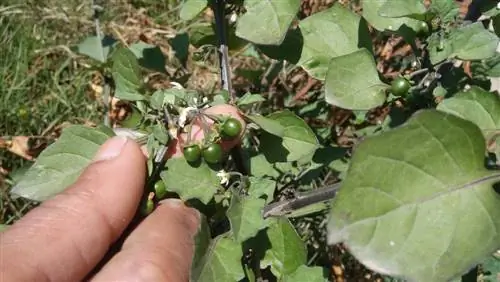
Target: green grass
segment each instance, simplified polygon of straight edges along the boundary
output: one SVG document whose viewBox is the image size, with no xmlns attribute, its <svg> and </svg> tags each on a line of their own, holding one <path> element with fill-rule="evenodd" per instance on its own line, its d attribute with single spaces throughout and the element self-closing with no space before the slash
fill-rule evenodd
<svg viewBox="0 0 500 282">
<path fill-rule="evenodd" d="M 54 129 L 65 122 L 80 123 L 87 121 L 100 123 L 103 119 L 103 108 L 102 101 L 96 101 L 89 86 L 92 80 L 93 72 L 91 68 L 92 62 L 72 52 L 70 48 L 88 36 L 95 34 L 95 28 L 90 1 L 68 0 L 5 0 L 0 5 L 0 70 L 0 136 L 4 139 L 16 136 L 50 137 Z M 179 0 L 160 1 L 152 0 L 113 0 L 105 2 L 104 11 L 100 16 L 102 32 L 109 33 L 113 31 L 109 26 L 125 24 L 126 19 L 141 9 L 145 9 L 145 14 L 159 24 L 171 27 L 176 25 L 183 26 L 177 19 Z M 0 149 L 0 167 L 10 172 L 5 180 L 0 174 L 0 223 L 11 223 L 19 218 L 34 205 L 22 200 L 13 200 L 8 196 L 8 191 L 18 177 L 32 162 L 24 159 L 5 150 Z"/>
<path fill-rule="evenodd" d="M 21 5 L 14 5 L 22 1 L 10 1 L 0 7 L 0 78 L 0 135 L 4 140 L 14 136 L 31 136 L 50 135 L 56 127 L 65 122 L 77 123 L 102 120 L 102 105 L 90 96 L 89 86 L 92 76 L 92 71 L 65 49 L 90 34 L 93 27 L 88 13 L 82 13 L 81 1 L 64 1 L 28 1 Z M 11 223 L 19 218 L 33 205 L 27 201 L 10 199 L 8 190 L 25 168 L 33 163 L 5 150 L 0 150 L 0 166 L 10 172 L 7 178 L 0 177 L 0 223 Z"/>
</svg>

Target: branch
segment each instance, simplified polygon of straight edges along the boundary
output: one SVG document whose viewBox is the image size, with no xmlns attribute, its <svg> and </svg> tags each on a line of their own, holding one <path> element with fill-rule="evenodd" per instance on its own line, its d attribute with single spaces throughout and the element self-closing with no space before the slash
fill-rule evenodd
<svg viewBox="0 0 500 282">
<path fill-rule="evenodd" d="M 262 213 L 264 218 L 271 217 L 283 216 L 294 211 L 313 204 L 330 200 L 334 198 L 337 192 L 340 187 L 341 183 L 340 182 L 335 184 L 326 186 L 312 191 L 301 194 L 297 198 L 278 202 L 272 203 L 264 207 Z"/>
</svg>

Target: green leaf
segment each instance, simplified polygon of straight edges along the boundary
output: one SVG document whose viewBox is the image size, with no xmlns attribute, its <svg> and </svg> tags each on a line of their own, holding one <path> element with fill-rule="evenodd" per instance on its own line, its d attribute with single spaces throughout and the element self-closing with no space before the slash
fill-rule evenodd
<svg viewBox="0 0 500 282">
<path fill-rule="evenodd" d="M 266 227 L 266 223 L 262 215 L 262 210 L 266 202 L 264 199 L 249 197 L 241 197 L 235 194 L 233 194 L 230 205 L 226 213 L 230 223 L 232 233 L 236 242 L 241 243 L 252 237 L 256 236 L 260 230 Z"/>
<path fill-rule="evenodd" d="M 376 29 L 380 31 L 390 30 L 391 31 L 396 31 L 405 26 L 415 30 L 419 21 L 407 17 L 395 18 L 384 17 L 379 14 L 379 9 L 385 5 L 388 2 L 394 3 L 400 1 L 380 0 L 375 1 L 371 0 L 362 0 L 363 13 L 363 17 Z"/>
<path fill-rule="evenodd" d="M 483 132 L 485 137 L 492 131 L 500 129 L 500 97 L 497 93 L 489 92 L 477 86 L 471 86 L 471 88 L 465 91 L 457 93 L 452 97 L 441 102 L 437 107 L 437 109 L 457 116 L 475 123 Z"/>
<path fill-rule="evenodd" d="M 138 62 L 142 67 L 159 72 L 166 73 L 165 66 L 165 57 L 163 53 L 159 47 L 154 45 L 148 44 L 142 41 L 133 44 L 128 47 L 135 55 L 138 60 Z"/>
<path fill-rule="evenodd" d="M 99 130 L 78 125 L 73 125 L 64 129 L 59 139 L 48 147 L 40 154 L 32 167 L 27 171 L 22 179 L 12 188 L 11 193 L 15 196 L 21 197 L 37 201 L 43 201 L 48 199 L 63 191 L 76 180 L 85 168 L 90 164 L 92 159 L 100 147 L 111 135 Z"/>
<path fill-rule="evenodd" d="M 268 238 L 272 247 L 270 249 L 266 250 L 264 258 L 260 261 L 261 268 L 271 267 L 271 271 L 277 278 L 294 273 L 299 267 L 307 262 L 307 251 L 305 245 L 288 219 L 282 216 L 281 218 L 273 219 L 267 231 Z"/>
<path fill-rule="evenodd" d="M 186 0 L 182 5 L 180 12 L 180 19 L 184 21 L 187 21 L 192 20 L 198 16 L 207 6 L 207 0 Z"/>
<path fill-rule="evenodd" d="M 245 0 L 245 7 L 247 12 L 239 18 L 236 28 L 236 35 L 239 37 L 256 44 L 271 45 L 280 45 L 283 41 L 288 30 L 300 7 L 300 0 L 283 0 L 279 1 L 259 0 Z"/>
<path fill-rule="evenodd" d="M 290 274 L 285 276 L 282 281 L 285 282 L 301 282 L 305 281 L 312 282 L 322 282 L 329 281 L 323 274 L 325 270 L 321 267 L 316 266 L 312 267 L 309 267 L 305 265 L 301 265 L 296 271 Z"/>
<path fill-rule="evenodd" d="M 177 193 L 183 201 L 193 199 L 197 199 L 206 204 L 212 199 L 214 195 L 220 187 L 219 180 L 215 173 L 206 163 L 202 162 L 198 166 L 193 166 L 187 162 L 184 158 L 172 158 L 167 161 L 166 165 L 167 169 L 160 174 L 160 175 L 166 186 L 167 191 L 171 191 Z"/>
<path fill-rule="evenodd" d="M 325 87 L 325 99 L 327 103 L 346 109 L 355 110 L 368 110 L 381 105 L 385 102 L 386 98 L 385 91 L 389 86 L 380 81 L 376 67 L 376 64 L 372 54 L 365 49 L 361 49 L 353 53 L 332 59 L 326 76 Z"/>
<path fill-rule="evenodd" d="M 167 104 L 178 106 L 185 106 L 187 102 L 190 98 L 188 93 L 184 89 L 170 88 L 168 89 L 159 89 L 153 93 L 150 99 L 150 103 L 153 108 L 159 110 L 163 108 Z"/>
<path fill-rule="evenodd" d="M 198 266 L 198 267 L 193 270 L 190 281 L 197 282 L 208 282 L 231 281 L 239 281 L 245 277 L 245 275 L 241 263 L 241 259 L 243 254 L 241 245 L 230 238 L 220 235 L 214 239 L 208 248 L 207 252 Z"/>
<path fill-rule="evenodd" d="M 488 257 L 488 258 L 481 262 L 481 264 L 485 278 L 487 278 L 482 281 L 489 281 L 494 282 L 492 281 L 497 281 L 500 274 L 500 258 L 496 257 L 492 255 Z"/>
<path fill-rule="evenodd" d="M 261 198 L 265 199 L 265 203 L 268 204 L 273 201 L 273 197 L 276 187 L 276 183 L 274 180 L 258 177 L 249 177 L 250 184 L 250 188 L 248 190 L 248 194 L 252 197 L 257 199 Z M 269 170 L 275 171 L 272 165 Z"/>
<path fill-rule="evenodd" d="M 378 14 L 383 17 L 396 18 L 408 17 L 420 19 L 424 19 L 423 15 L 427 12 L 425 7 L 422 2 L 423 1 L 417 0 L 408 0 L 404 1 L 383 1 L 385 2 L 378 11 Z"/>
<path fill-rule="evenodd" d="M 441 38 L 438 33 L 433 33 L 427 39 L 428 43 L 428 47 L 429 55 L 431 63 L 435 65 L 451 57 L 453 52 L 453 47 L 450 41 L 444 38 Z"/>
<path fill-rule="evenodd" d="M 261 148 L 267 159 L 271 162 L 292 162 L 314 154 L 314 153 L 319 147 L 319 143 L 316 136 L 306 122 L 289 110 L 282 111 L 273 113 L 267 116 L 267 118 L 278 122 L 284 128 L 281 138 L 268 134 L 263 133 L 261 137 Z"/>
<path fill-rule="evenodd" d="M 264 99 L 261 94 L 252 94 L 248 92 L 243 95 L 243 96 L 239 98 L 236 102 L 238 106 L 250 105 L 256 103 L 264 102 L 265 101 L 265 97 Z"/>
<path fill-rule="evenodd" d="M 181 62 L 185 62 L 187 59 L 189 52 L 189 35 L 186 33 L 179 33 L 174 37 L 170 39 L 169 38 L 169 43 L 173 50 L 176 58 L 180 60 Z"/>
<path fill-rule="evenodd" d="M 202 267 L 204 263 L 204 256 L 208 253 L 211 240 L 210 227 L 207 221 L 207 218 L 202 214 L 200 214 L 200 223 L 198 231 L 194 237 L 194 241 L 195 249 L 191 267 L 191 274 L 195 273 L 196 269 Z"/>
<path fill-rule="evenodd" d="M 300 59 L 304 43 L 304 39 L 300 27 L 293 29 L 289 29 L 283 41 L 280 45 L 256 45 L 265 55 L 273 59 L 278 60 L 285 60 L 293 64 L 297 64 Z"/>
<path fill-rule="evenodd" d="M 113 61 L 112 70 L 112 75 L 116 86 L 115 97 L 119 99 L 131 101 L 143 100 L 144 96 L 140 92 L 143 85 L 141 77 L 140 65 L 134 53 L 129 48 L 121 47 L 113 53 L 112 59 Z"/>
<path fill-rule="evenodd" d="M 480 21 L 472 24 L 463 26 L 452 33 L 450 39 L 453 51 L 451 56 L 456 57 L 462 60 L 477 60 L 486 59 L 495 55 L 497 47 L 500 41 L 498 37 L 493 33 L 484 28 L 483 24 Z"/>
<path fill-rule="evenodd" d="M 152 132 L 155 138 L 159 143 L 163 145 L 167 145 L 168 141 L 169 141 L 170 137 L 164 125 L 159 123 L 159 124 L 154 125 L 152 129 Z"/>
<path fill-rule="evenodd" d="M 103 63 L 107 61 L 108 57 L 114 46 L 117 41 L 113 38 L 109 36 L 106 36 L 100 40 L 97 36 L 91 36 L 86 38 L 80 43 L 76 47 L 78 53 L 85 55 L 91 58 Z"/>
<path fill-rule="evenodd" d="M 450 0 L 435 0 L 431 2 L 431 3 L 429 10 L 438 15 L 441 20 L 445 23 L 447 23 L 453 21 L 459 14 L 459 6 L 456 1 Z"/>
<path fill-rule="evenodd" d="M 0 224 L 0 232 L 2 232 L 6 230 L 7 230 L 7 228 L 11 225 L 4 224 Z"/>
<path fill-rule="evenodd" d="M 366 139 L 356 148 L 346 177 L 332 205 L 328 227 L 328 244 L 343 242 L 353 255 L 367 267 L 380 273 L 413 281 L 447 281 L 466 272 L 469 268 L 500 247 L 500 222 L 496 220 L 500 215 L 500 197 L 492 187 L 493 182 L 500 180 L 500 173 L 484 169 L 485 141 L 479 128 L 471 122 L 443 112 L 434 110 L 423 110 L 413 115 L 405 125 Z"/>
<path fill-rule="evenodd" d="M 217 44 L 217 40 L 214 28 L 212 24 L 208 23 L 200 23 L 196 24 L 193 24 L 189 31 L 189 35 L 190 43 L 197 48 L 206 45 L 211 45 L 215 46 Z"/>
<path fill-rule="evenodd" d="M 429 48 L 431 63 L 436 64 L 448 58 L 457 58 L 463 60 L 479 60 L 491 58 L 496 54 L 496 49 L 500 41 L 498 37 L 493 33 L 484 28 L 483 24 L 480 21 L 472 24 L 466 25 L 452 31 L 448 37 L 440 39 L 437 33 L 433 34 L 429 39 Z"/>
<path fill-rule="evenodd" d="M 491 77 L 500 77 L 500 53 L 497 52 L 494 56 L 484 60 L 472 62 L 471 66 L 471 70 L 474 75 L 483 75 Z"/>
<path fill-rule="evenodd" d="M 271 134 L 281 137 L 284 135 L 284 128 L 279 122 L 264 116 L 258 115 L 246 115 L 246 117 L 254 123 L 258 125 L 261 129 Z"/>
<path fill-rule="evenodd" d="M 301 66 L 312 76 L 320 80 L 324 80 L 331 59 L 351 53 L 363 47 L 368 50 L 372 50 L 372 45 L 367 24 L 365 20 L 350 10 L 344 7 L 340 3 L 335 3 L 331 8 L 314 14 L 301 21 L 299 25 L 304 38 L 304 44 L 302 50 L 301 57 L 297 65 Z"/>
<path fill-rule="evenodd" d="M 275 178 L 279 177 L 279 173 L 276 169 L 275 171 L 273 164 L 270 163 L 263 154 L 257 154 L 259 155 L 252 156 L 250 159 L 250 174 L 258 178 L 264 177 L 268 177 Z"/>
</svg>

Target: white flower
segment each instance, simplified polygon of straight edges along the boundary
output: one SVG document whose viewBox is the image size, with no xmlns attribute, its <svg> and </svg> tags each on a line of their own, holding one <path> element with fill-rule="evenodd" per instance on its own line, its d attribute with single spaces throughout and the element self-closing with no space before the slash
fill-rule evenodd
<svg viewBox="0 0 500 282">
<path fill-rule="evenodd" d="M 184 88 L 180 83 L 176 82 L 170 82 L 170 85 L 174 86 L 173 87 L 173 88 L 181 90 L 185 89 Z"/>
<path fill-rule="evenodd" d="M 228 184 L 229 182 L 229 175 L 230 177 L 229 173 L 225 172 L 224 170 L 220 170 L 216 175 L 220 178 L 220 184 L 223 185 Z"/>
<path fill-rule="evenodd" d="M 182 110 L 179 117 L 178 124 L 181 128 L 184 128 L 186 122 L 188 117 L 189 113 L 197 110 L 197 108 L 193 107 L 189 107 L 182 109 Z"/>
<path fill-rule="evenodd" d="M 230 23 L 235 23 L 237 19 L 238 15 L 236 13 L 232 13 L 230 17 Z"/>
</svg>

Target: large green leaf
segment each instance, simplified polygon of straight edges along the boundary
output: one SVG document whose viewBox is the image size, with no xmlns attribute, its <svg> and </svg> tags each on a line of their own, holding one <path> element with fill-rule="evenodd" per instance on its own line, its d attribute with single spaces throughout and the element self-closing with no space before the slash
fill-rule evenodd
<svg viewBox="0 0 500 282">
<path fill-rule="evenodd" d="M 227 211 L 227 216 L 230 222 L 232 234 L 237 242 L 241 243 L 254 236 L 262 229 L 266 227 L 266 223 L 262 215 L 262 210 L 266 202 L 264 199 L 249 197 L 241 197 L 237 195 L 233 195 L 230 206 Z"/>
<path fill-rule="evenodd" d="M 366 139 L 356 148 L 346 177 L 332 205 L 328 228 L 328 240 L 330 244 L 344 242 L 352 254 L 369 268 L 380 273 L 415 281 L 447 281 L 465 272 L 475 264 L 500 247 L 500 220 L 500 197 L 492 187 L 493 182 L 500 180 L 500 172 L 489 171 L 484 168 L 485 141 L 479 128 L 471 122 L 443 112 L 434 110 L 424 110 L 413 115 L 407 123 L 396 129 Z"/>
<path fill-rule="evenodd" d="M 207 0 L 186 0 L 182 5 L 179 16 L 181 20 L 188 21 L 193 19 L 201 13 L 207 6 Z"/>
<path fill-rule="evenodd" d="M 432 63 L 436 64 L 448 58 L 457 58 L 463 60 L 478 60 L 487 59 L 494 56 L 496 53 L 496 49 L 500 41 L 498 37 L 493 33 L 484 28 L 483 24 L 479 22 L 467 25 L 465 25 L 452 31 L 448 37 L 441 39 L 437 34 L 433 34 L 430 38 L 429 43 L 430 58 Z"/>
<path fill-rule="evenodd" d="M 271 267 L 271 270 L 274 275 L 279 278 L 293 273 L 302 265 L 306 263 L 307 259 L 307 253 L 305 245 L 288 219 L 284 217 L 273 219 L 268 229 L 267 228 L 267 233 L 271 246 L 271 248 L 266 251 L 264 258 L 260 261 L 261 268 Z"/>
<path fill-rule="evenodd" d="M 311 282 L 322 282 L 329 281 L 324 275 L 323 273 L 325 272 L 323 268 L 315 266 L 316 267 L 309 267 L 305 265 L 302 265 L 294 272 L 290 274 L 283 277 L 282 282 L 302 282 L 306 281 Z"/>
<path fill-rule="evenodd" d="M 22 197 L 37 201 L 43 201 L 61 192 L 75 181 L 81 173 L 89 164 L 101 145 L 112 136 L 112 131 L 90 128 L 79 125 L 73 125 L 63 130 L 59 139 L 43 151 L 38 157 L 34 165 L 27 171 L 22 179 L 12 188 L 11 192 L 13 195 Z"/>
<path fill-rule="evenodd" d="M 355 110 L 368 110 L 381 105 L 385 102 L 386 98 L 385 90 L 389 87 L 380 81 L 376 67 L 375 61 L 371 53 L 365 49 L 361 49 L 357 51 L 331 60 L 326 77 L 325 86 L 325 98 L 327 103 L 346 109 Z"/>
<path fill-rule="evenodd" d="M 193 166 L 187 162 L 184 158 L 172 158 L 167 161 L 166 165 L 167 169 L 161 173 L 161 177 L 165 184 L 167 190 L 177 193 L 182 200 L 197 199 L 206 204 L 212 199 L 214 195 L 220 187 L 219 179 L 216 174 L 207 164 L 203 162 L 196 166 Z"/>
<path fill-rule="evenodd" d="M 363 17 L 376 29 L 380 31 L 388 30 L 392 31 L 396 31 L 405 26 L 406 26 L 415 30 L 419 21 L 406 17 L 393 18 L 381 16 L 379 13 L 380 8 L 384 6 L 384 5 L 391 0 L 362 0 L 363 13 Z M 390 1 L 393 2 L 398 2 L 396 1 Z"/>
<path fill-rule="evenodd" d="M 300 59 L 302 51 L 304 44 L 304 39 L 300 28 L 295 28 L 293 29 L 289 29 L 283 41 L 280 45 L 256 45 L 265 55 L 275 60 L 285 60 L 293 64 L 297 64 Z"/>
<path fill-rule="evenodd" d="M 483 24 L 480 22 L 479 22 L 463 26 L 454 32 L 450 38 L 453 51 L 452 56 L 455 56 L 460 59 L 465 60 L 479 60 L 491 57 L 496 54 L 496 49 L 499 43 L 499 38 L 493 33 L 484 28 Z"/>
<path fill-rule="evenodd" d="M 278 45 L 282 43 L 288 30 L 300 7 L 300 0 L 282 0 L 278 1 L 260 0 L 245 0 L 245 7 L 247 12 L 238 19 L 236 30 L 236 35 L 253 43 L 267 45 Z"/>
<path fill-rule="evenodd" d="M 465 91 L 455 94 L 452 98 L 446 99 L 437 106 L 437 109 L 446 112 L 450 113 L 473 122 L 487 135 L 490 132 L 494 130 L 500 130 L 500 97 L 497 93 L 489 92 L 477 86 L 472 86 L 471 88 Z"/>
<path fill-rule="evenodd" d="M 489 92 L 477 86 L 472 86 L 471 88 L 465 91 L 455 94 L 452 98 L 446 99 L 438 105 L 437 109 L 446 112 L 450 113 L 473 122 L 483 131 L 483 134 L 487 141 L 493 144 L 491 151 L 497 155 L 497 158 L 500 162 L 500 138 L 494 138 L 500 131 L 500 96 L 494 92 Z"/>
<path fill-rule="evenodd" d="M 432 13 L 433 13 L 437 14 L 443 22 L 447 23 L 448 22 L 453 21 L 458 14 L 459 12 L 459 6 L 457 2 L 456 1 L 444 0 L 435 0 L 431 2 L 429 9 Z"/>
<path fill-rule="evenodd" d="M 395 18 L 410 17 L 414 18 L 423 19 L 423 15 L 427 12 L 425 7 L 421 0 L 407 0 L 403 1 L 384 1 L 385 3 L 378 9 L 378 14 L 383 17 Z"/>
<path fill-rule="evenodd" d="M 190 281 L 197 282 L 212 282 L 239 281 L 245 277 L 245 275 L 241 263 L 241 259 L 243 254 L 241 245 L 231 238 L 227 237 L 223 234 L 215 238 L 210 245 L 205 255 L 191 274 L 191 278 Z"/>
<path fill-rule="evenodd" d="M 269 115 L 265 118 L 276 121 L 284 128 L 281 138 L 276 136 L 264 133 L 261 136 L 261 148 L 266 156 L 266 158 L 273 160 L 272 162 L 292 162 L 314 154 L 315 150 L 319 148 L 319 143 L 316 136 L 306 122 L 289 110 L 283 110 L 285 111 L 276 112 Z"/>
<path fill-rule="evenodd" d="M 365 20 L 350 10 L 337 3 L 335 3 L 331 8 L 314 14 L 301 21 L 299 25 L 304 39 L 304 43 L 300 59 L 297 65 L 301 66 L 312 76 L 320 80 L 324 79 L 331 59 L 340 56 L 348 54 L 357 50 L 362 47 L 372 51 L 371 37 Z"/>
<path fill-rule="evenodd" d="M 116 86 L 115 93 L 115 97 L 124 100 L 132 101 L 143 100 L 144 96 L 139 92 L 143 86 L 141 75 L 140 66 L 136 57 L 133 51 L 125 47 L 121 47 L 113 53 L 112 58 L 113 63 L 112 68 L 112 75 Z"/>
</svg>

